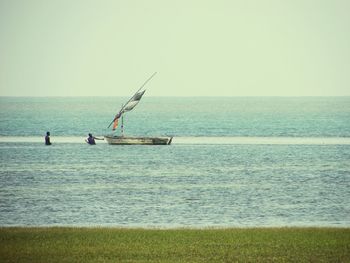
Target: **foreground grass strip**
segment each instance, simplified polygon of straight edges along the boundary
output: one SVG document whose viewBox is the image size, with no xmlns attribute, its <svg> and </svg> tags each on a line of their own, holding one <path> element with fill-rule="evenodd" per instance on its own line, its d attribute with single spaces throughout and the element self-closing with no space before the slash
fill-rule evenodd
<svg viewBox="0 0 350 263">
<path fill-rule="evenodd" d="M 263 228 L 241 229 L 185 229 L 163 230 L 141 229 L 95 228 L 0 228 L 0 262 L 238 262 L 350 262 L 350 228 Z"/>
</svg>

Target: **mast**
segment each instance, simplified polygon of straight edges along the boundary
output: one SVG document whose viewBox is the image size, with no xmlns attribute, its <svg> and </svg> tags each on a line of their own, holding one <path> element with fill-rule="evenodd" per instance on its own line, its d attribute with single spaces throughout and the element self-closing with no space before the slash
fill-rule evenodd
<svg viewBox="0 0 350 263">
<path fill-rule="evenodd" d="M 124 118 L 122 114 L 122 118 L 121 116 L 122 119 L 121 128 L 121 136 L 124 136 Z"/>
</svg>

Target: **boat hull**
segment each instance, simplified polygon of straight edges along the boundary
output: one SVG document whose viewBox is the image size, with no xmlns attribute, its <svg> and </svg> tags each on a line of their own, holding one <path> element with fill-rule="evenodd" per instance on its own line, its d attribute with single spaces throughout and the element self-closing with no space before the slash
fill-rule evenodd
<svg viewBox="0 0 350 263">
<path fill-rule="evenodd" d="M 115 145 L 170 145 L 173 137 L 138 137 L 118 136 L 104 136 L 108 144 Z"/>
</svg>

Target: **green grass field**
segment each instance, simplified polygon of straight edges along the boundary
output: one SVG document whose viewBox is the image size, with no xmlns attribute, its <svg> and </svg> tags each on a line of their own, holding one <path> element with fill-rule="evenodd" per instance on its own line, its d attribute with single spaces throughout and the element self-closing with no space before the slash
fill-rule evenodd
<svg viewBox="0 0 350 263">
<path fill-rule="evenodd" d="M 170 230 L 136 229 L 104 228 L 0 228 L 0 262 L 350 262 L 350 228 L 273 228 L 227 229 L 178 229 Z"/>
</svg>

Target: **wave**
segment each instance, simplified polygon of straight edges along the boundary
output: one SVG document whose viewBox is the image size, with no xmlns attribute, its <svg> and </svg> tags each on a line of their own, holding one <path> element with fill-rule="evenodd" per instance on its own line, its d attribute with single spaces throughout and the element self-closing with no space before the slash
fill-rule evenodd
<svg viewBox="0 0 350 263">
<path fill-rule="evenodd" d="M 350 145 L 350 137 L 224 137 L 226 136 L 212 137 L 201 136 L 195 137 L 175 137 L 173 139 L 172 144 L 177 145 L 226 145 L 224 144 L 233 145 L 237 144 L 260 145 Z M 44 143 L 44 137 L 38 136 L 0 136 L 0 143 Z M 51 137 L 52 143 L 85 143 L 85 137 L 73 136 L 68 137 L 64 136 Z M 97 143 L 107 143 L 104 141 L 97 141 Z M 96 136 L 100 138 L 104 136 Z"/>
</svg>

